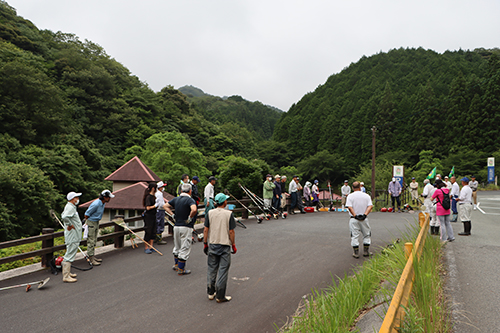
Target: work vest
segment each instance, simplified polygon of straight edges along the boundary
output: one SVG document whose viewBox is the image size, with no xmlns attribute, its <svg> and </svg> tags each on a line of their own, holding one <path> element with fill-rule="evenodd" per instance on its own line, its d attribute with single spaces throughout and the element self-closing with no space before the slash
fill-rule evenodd
<svg viewBox="0 0 500 333">
<path fill-rule="evenodd" d="M 209 210 L 209 244 L 216 244 L 227 245 L 231 246 L 232 244 L 229 237 L 229 223 L 232 212 L 228 210 L 220 208 Z"/>
</svg>

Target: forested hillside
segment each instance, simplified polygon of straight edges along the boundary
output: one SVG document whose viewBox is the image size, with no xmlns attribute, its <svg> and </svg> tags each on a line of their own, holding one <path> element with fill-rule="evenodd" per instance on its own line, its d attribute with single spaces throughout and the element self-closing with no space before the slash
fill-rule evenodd
<svg viewBox="0 0 500 333">
<path fill-rule="evenodd" d="M 238 181 L 259 193 L 266 173 L 299 174 L 306 180 L 319 179 L 323 187 L 329 179 L 334 185 L 351 176 L 364 180 L 369 189 L 368 175 L 370 171 L 372 125 L 377 127 L 377 167 L 380 187 L 386 187 L 387 171 L 393 163 L 406 164 L 408 173 L 422 178 L 435 165 L 439 172 L 447 172 L 453 165 L 459 176 L 474 173 L 484 182 L 486 157 L 493 156 L 500 160 L 499 128 L 500 124 L 500 63 L 497 50 L 454 51 L 442 54 L 422 49 L 400 49 L 363 58 L 328 79 L 314 91 L 305 95 L 285 113 L 259 102 L 249 102 L 238 96 L 223 98 L 208 95 L 193 87 L 183 93 L 169 85 L 168 75 L 164 77 L 165 87 L 156 93 L 96 44 L 66 33 L 40 30 L 31 22 L 21 17 L 4 0 L 0 2 L 0 241 L 39 233 L 43 226 L 52 224 L 48 215 L 50 207 L 60 211 L 65 203 L 64 196 L 69 191 L 83 192 L 82 202 L 95 198 L 102 189 L 112 187 L 104 178 L 136 154 L 169 185 L 168 191 L 173 192 L 182 173 L 199 175 L 203 187 L 209 175 L 218 176 L 217 190 L 228 188 L 234 195 L 240 195 Z"/>
<path fill-rule="evenodd" d="M 96 197 L 102 189 L 112 185 L 103 179 L 130 158 L 137 155 L 174 188 L 182 173 L 201 176 L 203 185 L 207 176 L 217 173 L 221 162 L 231 156 L 254 158 L 256 143 L 260 135 L 234 122 L 221 120 L 214 124 L 190 105 L 185 95 L 167 84 L 160 92 L 154 92 L 124 66 L 108 55 L 102 47 L 90 41 L 82 41 L 75 35 L 38 29 L 33 23 L 18 16 L 15 10 L 4 1 L 0 2 L 0 241 L 38 233 L 43 225 L 51 224 L 48 212 L 51 207 L 61 211 L 65 194 L 70 191 L 83 191 L 82 202 Z M 273 132 L 267 131 L 269 138 Z"/>
<path fill-rule="evenodd" d="M 276 147 L 289 147 L 294 153 L 293 159 L 297 161 L 307 160 L 317 152 L 323 152 L 324 158 L 335 156 L 344 160 L 341 167 L 346 175 L 354 175 L 371 160 L 372 127 L 376 125 L 377 155 L 383 159 L 411 166 L 418 164 L 420 151 L 429 150 L 442 162 L 443 172 L 448 172 L 454 164 L 461 174 L 481 173 L 486 176 L 486 157 L 499 152 L 500 144 L 499 134 L 500 120 L 500 63 L 497 50 L 490 51 L 486 50 L 446 52 L 442 54 L 420 48 L 416 49 L 399 49 L 369 57 L 364 57 L 338 74 L 330 76 L 327 81 L 313 92 L 307 94 L 284 114 L 276 126 L 273 137 Z"/>
<path fill-rule="evenodd" d="M 240 96 L 232 96 L 227 98 L 223 98 L 206 94 L 200 89 L 190 86 L 180 87 L 179 90 L 186 95 L 193 108 L 199 112 L 206 119 L 216 124 L 235 123 L 257 134 L 258 139 L 269 140 L 272 136 L 275 124 L 281 116 L 282 112 L 276 108 L 264 105 L 260 102 L 251 102 L 244 99 Z"/>
</svg>

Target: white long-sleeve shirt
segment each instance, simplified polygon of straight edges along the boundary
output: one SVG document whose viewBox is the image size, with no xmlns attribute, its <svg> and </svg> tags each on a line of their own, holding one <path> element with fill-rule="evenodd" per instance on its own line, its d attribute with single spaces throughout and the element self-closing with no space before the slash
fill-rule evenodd
<svg viewBox="0 0 500 333">
<path fill-rule="evenodd" d="M 458 183 L 456 182 L 452 184 L 452 188 L 450 194 L 453 198 L 454 198 L 458 197 L 460 193 L 460 189 Z"/>
<path fill-rule="evenodd" d="M 465 185 L 460 192 L 459 199 L 459 204 L 472 203 L 472 192 L 473 192 L 469 185 Z"/>
<path fill-rule="evenodd" d="M 344 185 L 341 187 L 341 191 L 342 197 L 346 197 L 347 196 L 351 193 L 351 189 L 349 185 Z"/>
</svg>

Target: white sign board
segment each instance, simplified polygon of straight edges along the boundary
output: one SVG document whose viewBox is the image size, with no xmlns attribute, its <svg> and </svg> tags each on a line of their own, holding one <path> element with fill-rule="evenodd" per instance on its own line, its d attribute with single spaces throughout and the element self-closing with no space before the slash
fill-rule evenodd
<svg viewBox="0 0 500 333">
<path fill-rule="evenodd" d="M 404 166 L 393 166 L 393 177 L 403 177 L 404 175 Z"/>
<path fill-rule="evenodd" d="M 487 159 L 487 166 L 490 167 L 494 167 L 495 165 L 495 161 L 494 157 L 491 157 Z"/>
</svg>

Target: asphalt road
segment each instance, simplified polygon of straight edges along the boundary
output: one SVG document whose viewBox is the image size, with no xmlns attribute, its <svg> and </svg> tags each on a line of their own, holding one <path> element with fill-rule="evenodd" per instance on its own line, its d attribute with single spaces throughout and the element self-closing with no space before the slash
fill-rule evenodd
<svg viewBox="0 0 500 333">
<path fill-rule="evenodd" d="M 472 333 L 476 332 L 489 333 L 500 333 L 500 309 L 499 305 L 500 297 L 500 245 L 499 241 L 500 229 L 500 192 L 478 192 L 479 209 L 472 212 L 472 236 L 463 237 L 456 235 L 463 230 L 462 223 L 452 223 L 456 238 L 456 242 L 446 244 L 446 260 L 448 273 L 447 290 L 452 306 L 455 332 L 463 332 Z"/>
<path fill-rule="evenodd" d="M 350 241 L 347 213 L 321 212 L 303 215 L 299 214 L 283 219 L 268 221 L 258 224 L 253 220 L 247 220 L 247 229 L 236 228 L 237 254 L 233 255 L 227 294 L 234 298 L 231 302 L 219 304 L 208 300 L 206 293 L 206 259 L 200 243 L 195 243 L 186 267 L 192 270 L 192 275 L 178 276 L 171 268 L 173 263 L 171 243 L 159 247 L 165 256 L 145 254 L 142 246 L 138 249 L 124 248 L 103 255 L 104 264 L 87 272 L 74 271 L 78 273 L 78 283 L 62 283 L 62 275 L 53 276 L 44 271 L 0 282 L 0 287 L 40 280 L 51 275 L 51 280 L 44 289 L 35 289 L 27 293 L 22 288 L 0 291 L 0 323 L 2 332 L 100 332 L 273 332 L 284 324 L 295 312 L 303 297 L 311 293 L 311 289 L 321 289 L 332 283 L 332 277 L 348 275 L 355 266 L 361 264 L 364 259 L 353 259 Z M 416 215 L 405 213 L 376 213 L 369 215 L 372 232 L 372 248 L 375 252 L 405 231 L 409 222 L 415 220 Z M 475 224 L 473 230 L 479 239 L 480 226 Z M 78 261 L 76 265 L 85 267 L 86 262 Z"/>
</svg>

